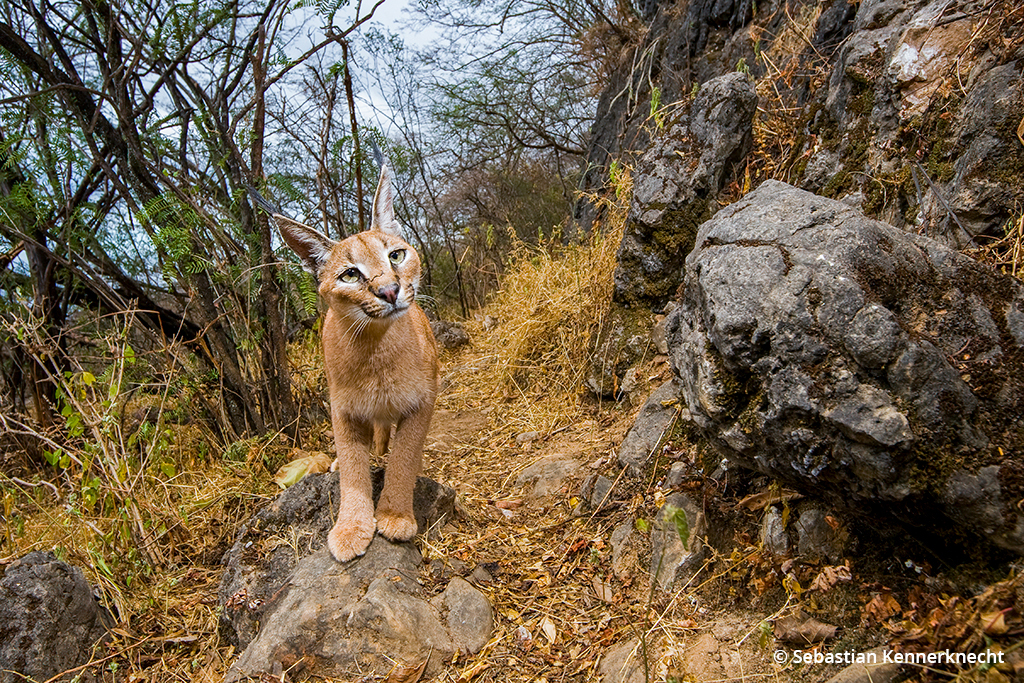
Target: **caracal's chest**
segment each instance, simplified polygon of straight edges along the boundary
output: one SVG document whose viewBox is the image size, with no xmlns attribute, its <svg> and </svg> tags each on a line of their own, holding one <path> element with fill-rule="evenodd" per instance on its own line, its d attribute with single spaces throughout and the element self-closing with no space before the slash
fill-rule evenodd
<svg viewBox="0 0 1024 683">
<path fill-rule="evenodd" d="M 422 336 L 415 330 L 421 311 L 410 312 L 380 335 L 364 335 L 357 339 L 339 332 L 345 322 L 329 310 L 324 329 L 324 353 L 332 402 L 345 413 L 362 420 L 394 423 L 419 409 L 425 402 L 433 400 L 436 389 L 436 370 L 429 362 L 432 350 L 422 348 Z"/>
</svg>

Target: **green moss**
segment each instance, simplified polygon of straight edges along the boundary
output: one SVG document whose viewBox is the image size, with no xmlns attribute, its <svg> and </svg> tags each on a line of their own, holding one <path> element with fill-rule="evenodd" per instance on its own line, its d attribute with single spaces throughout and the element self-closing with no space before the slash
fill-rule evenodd
<svg viewBox="0 0 1024 683">
<path fill-rule="evenodd" d="M 855 88 L 854 93 L 851 94 L 849 105 L 851 111 L 859 116 L 866 116 L 870 115 L 873 109 L 875 96 L 874 88 L 870 86 Z"/>
<path fill-rule="evenodd" d="M 864 199 L 862 206 L 864 213 L 869 216 L 878 217 L 886 207 L 895 205 L 902 214 L 907 222 L 911 222 L 916 215 L 918 208 L 916 201 L 916 190 L 914 185 L 910 166 L 906 165 L 894 172 L 875 176 L 863 187 Z"/>
</svg>

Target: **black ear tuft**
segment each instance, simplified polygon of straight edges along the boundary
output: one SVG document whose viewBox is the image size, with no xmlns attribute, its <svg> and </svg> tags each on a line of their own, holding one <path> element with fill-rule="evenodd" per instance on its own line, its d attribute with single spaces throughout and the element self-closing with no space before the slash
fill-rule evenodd
<svg viewBox="0 0 1024 683">
<path fill-rule="evenodd" d="M 251 186 L 246 185 L 252 199 L 256 205 L 271 215 L 287 245 L 299 256 L 304 268 L 319 280 L 336 242 L 308 226 L 286 216 L 259 194 L 257 190 Z"/>
<path fill-rule="evenodd" d="M 246 184 L 246 188 L 249 192 L 251 198 L 255 204 L 269 214 L 274 215 L 284 215 L 281 211 L 262 196 L 253 186 Z"/>
<path fill-rule="evenodd" d="M 371 147 L 374 160 L 378 167 L 381 168 L 385 165 L 385 161 L 382 153 L 379 147 L 374 139 L 370 138 L 369 140 Z"/>
</svg>

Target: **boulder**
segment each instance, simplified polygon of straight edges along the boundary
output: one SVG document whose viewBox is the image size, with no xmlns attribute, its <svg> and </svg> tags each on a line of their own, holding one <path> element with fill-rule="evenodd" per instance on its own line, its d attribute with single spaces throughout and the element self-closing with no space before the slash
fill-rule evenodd
<svg viewBox="0 0 1024 683">
<path fill-rule="evenodd" d="M 105 655 L 102 646 L 108 635 L 107 626 L 113 622 L 95 597 L 81 570 L 58 560 L 50 552 L 31 552 L 8 566 L 0 583 L 0 683 L 13 683 L 31 679 L 43 681 Z"/>
<path fill-rule="evenodd" d="M 339 481 L 337 473 L 309 474 L 281 494 L 242 528 L 234 544 L 221 561 L 226 566 L 219 591 L 220 602 L 223 607 L 220 623 L 222 635 L 239 649 L 243 649 L 255 636 L 273 599 L 287 582 L 300 559 L 322 548 L 336 517 Z M 414 509 L 421 534 L 438 522 L 454 513 L 454 490 L 420 476 L 414 492 Z M 371 561 L 351 564 L 357 581 L 377 575 Z M 373 474 L 375 500 L 383 486 L 383 470 L 375 468 Z"/>
<path fill-rule="evenodd" d="M 692 418 L 728 461 L 768 474 L 792 486 L 831 497 L 834 502 L 860 507 L 883 506 L 911 523 L 931 525 L 938 510 L 964 529 L 1024 554 L 1024 518 L 1013 504 L 1024 496 L 1024 468 L 1011 454 L 1024 451 L 1020 417 L 1024 402 L 1024 291 L 1020 282 L 930 240 L 869 219 L 850 207 L 770 180 L 701 226 L 695 247 L 687 260 L 681 305 L 666 321 L 671 360 Z"/>
<path fill-rule="evenodd" d="M 332 676 L 387 674 L 394 666 L 425 667 L 426 672 L 435 672 L 458 650 L 473 652 L 488 641 L 493 627 L 489 605 L 482 593 L 457 576 L 451 579 L 448 589 L 432 603 L 417 580 L 421 563 L 420 553 L 412 543 L 392 543 L 377 535 L 363 556 L 347 563 L 336 562 L 325 546 L 326 535 L 333 522 L 338 483 L 336 474 L 309 475 L 252 518 L 223 560 L 227 567 L 221 584 L 222 630 L 226 638 L 244 651 L 226 676 L 227 681 L 243 680 L 247 676 L 307 671 Z M 414 506 L 421 534 L 453 511 L 454 491 L 421 476 L 416 485 Z M 375 496 L 380 494 L 381 471 L 375 471 Z"/>
</svg>

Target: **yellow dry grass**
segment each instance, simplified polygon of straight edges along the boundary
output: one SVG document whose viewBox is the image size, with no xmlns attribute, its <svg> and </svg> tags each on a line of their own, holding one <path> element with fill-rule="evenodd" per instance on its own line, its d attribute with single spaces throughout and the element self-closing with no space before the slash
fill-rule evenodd
<svg viewBox="0 0 1024 683">
<path fill-rule="evenodd" d="M 967 254 L 979 260 L 990 263 L 1003 272 L 1011 275 L 1020 279 L 1024 279 L 1024 213 L 1006 222 L 1003 237 L 983 246 L 966 250 Z"/>
<path fill-rule="evenodd" d="M 442 407 L 456 407 L 479 403 L 486 398 L 516 405 L 514 410 L 501 411 L 500 420 L 522 431 L 549 432 L 579 417 L 580 398 L 592 351 L 592 341 L 602 324 L 611 300 L 615 257 L 622 235 L 631 182 L 628 170 L 617 174 L 618 196 L 602 200 L 606 211 L 605 224 L 577 244 L 533 246 L 517 242 L 500 289 L 467 326 L 474 342 L 472 351 L 462 356 L 460 364 L 449 368 L 448 385 L 441 400 Z"/>
</svg>

